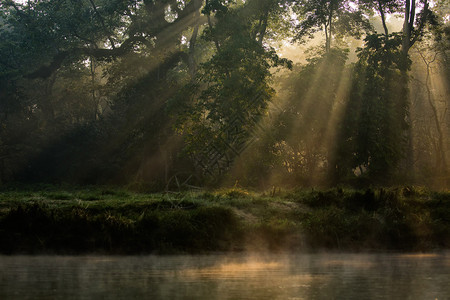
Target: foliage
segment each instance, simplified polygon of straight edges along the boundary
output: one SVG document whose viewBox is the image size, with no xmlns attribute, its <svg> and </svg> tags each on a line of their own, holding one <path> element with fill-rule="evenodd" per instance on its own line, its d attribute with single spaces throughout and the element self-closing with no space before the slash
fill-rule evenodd
<svg viewBox="0 0 450 300">
<path fill-rule="evenodd" d="M 176 84 L 168 75 L 185 57 L 184 53 L 175 47 L 179 42 L 179 37 L 185 28 L 178 26 L 179 18 L 169 23 L 165 18 L 165 3 L 141 1 L 28 1 L 25 5 L 10 1 L 2 2 L 0 57 L 1 97 L 0 162 L 2 166 L 0 181 L 25 180 L 84 182 L 96 183 L 105 178 L 111 182 L 128 168 L 130 173 L 138 174 L 138 180 L 143 180 L 133 160 L 143 161 L 144 152 L 157 153 L 164 140 L 152 147 L 147 146 L 167 134 L 168 120 L 162 104 L 170 95 L 157 94 L 162 90 L 168 90 Z M 200 8 L 195 0 L 173 10 L 182 18 Z M 161 39 L 171 27 L 175 31 L 170 39 Z M 166 175 L 158 173 L 159 179 L 149 178 L 157 181 Z M 174 49 L 169 53 L 165 52 L 167 47 Z M 177 1 L 169 1 L 172 6 Z"/>
<path fill-rule="evenodd" d="M 434 114 L 440 137 L 437 146 L 431 126 L 416 126 L 427 117 L 431 109 L 410 111 L 412 100 L 421 108 L 437 99 L 438 90 L 448 84 L 448 1 L 340 1 L 249 0 L 245 1 L 199 0 L 178 1 L 174 0 L 86 0 L 43 0 L 17 1 L 7 0 L 0 3 L 0 183 L 16 181 L 90 183 L 122 183 L 141 190 L 169 190 L 176 186 L 203 186 L 211 183 L 260 187 L 332 184 L 339 182 L 389 185 L 417 172 L 417 178 L 442 177 L 439 181 L 446 185 L 446 164 L 433 175 L 432 161 L 439 151 L 443 163 L 448 149 L 444 139 L 449 127 L 447 120 Z M 414 99 L 409 98 L 410 62 L 412 52 L 419 44 L 428 51 L 435 51 L 444 74 L 441 88 L 414 89 Z M 298 54 L 309 59 L 281 78 L 272 76 L 284 67 L 291 68 L 291 62 L 282 51 L 287 41 L 307 42 L 310 38 L 322 45 Z M 338 50 L 335 45 L 358 44 L 363 37 L 366 45 L 358 52 L 358 62 L 350 67 L 354 49 Z M 404 25 L 400 32 L 389 33 L 389 16 L 402 16 Z M 374 34 L 370 19 L 380 18 L 385 34 Z M 277 98 L 274 79 L 283 81 Z"/>
<path fill-rule="evenodd" d="M 284 92 L 275 100 L 279 103 L 277 108 L 270 112 L 270 116 L 265 118 L 263 128 L 257 132 L 258 139 L 243 153 L 244 157 L 240 164 L 244 170 L 238 169 L 234 174 L 240 182 L 249 184 L 249 178 L 258 177 L 253 179 L 253 185 L 267 186 L 264 181 L 272 175 L 272 184 L 290 187 L 302 185 L 313 185 L 326 182 L 329 171 L 328 166 L 333 164 L 332 150 L 335 134 L 335 124 L 331 121 L 335 118 L 343 96 L 341 92 L 345 86 L 346 63 L 348 51 L 339 49 L 332 49 L 327 53 L 323 51 L 317 51 L 315 56 L 310 57 L 307 64 L 294 66 L 294 74 L 287 74 L 280 89 Z M 257 158 L 261 164 L 257 166 L 251 163 L 250 157 Z M 252 173 L 256 168 L 257 174 Z"/>
<path fill-rule="evenodd" d="M 195 80 L 187 85 L 181 92 L 179 96 L 172 101 L 171 106 L 178 119 L 177 124 L 177 130 L 184 135 L 186 144 L 185 150 L 203 171 L 212 174 L 221 173 L 227 170 L 235 157 L 246 147 L 247 140 L 264 111 L 274 92 L 269 83 L 271 75 L 270 68 L 282 65 L 291 66 L 288 60 L 279 58 L 273 49 L 263 44 L 262 39 L 255 39 L 253 24 L 259 16 L 258 11 L 251 14 L 244 7 L 232 8 L 227 8 L 221 4 L 217 9 L 215 7 L 217 23 L 205 32 L 205 39 L 216 43 L 217 51 L 210 59 L 202 64 Z M 209 5 L 204 9 L 210 9 Z M 259 35 L 263 35 L 262 30 Z"/>
<path fill-rule="evenodd" d="M 303 223 L 309 238 L 308 242 L 316 247 L 332 247 L 345 248 L 349 246 L 359 248 L 376 248 L 382 245 L 395 249 L 425 249 L 431 245 L 434 238 L 441 237 L 443 232 L 447 230 L 440 226 L 448 221 L 435 215 L 437 211 L 433 208 L 439 200 L 434 196 L 420 188 L 410 187 L 383 189 L 360 191 L 353 191 L 338 189 L 311 193 L 304 198 L 306 203 L 315 210 L 307 214 Z"/>
<path fill-rule="evenodd" d="M 358 190 L 339 188 L 327 190 L 306 190 L 284 191 L 277 197 L 237 190 L 214 191 L 195 193 L 191 192 L 158 194 L 147 194 L 106 187 L 41 186 L 10 186 L 0 194 L 0 253 L 58 253 L 62 254 L 101 253 L 128 254 L 227 251 L 242 251 L 246 250 L 263 251 L 334 249 L 355 251 L 360 250 L 395 250 L 422 251 L 449 247 L 449 192 L 434 192 L 418 187 L 401 187 L 389 189 L 376 189 Z"/>
<path fill-rule="evenodd" d="M 295 27 L 295 35 L 294 40 L 298 41 L 302 41 L 306 38 L 313 38 L 315 33 L 323 30 L 325 35 L 325 48 L 328 53 L 332 47 L 332 40 L 335 35 L 346 35 L 360 37 L 363 33 L 372 31 L 372 27 L 360 10 L 355 9 L 350 5 L 350 1 L 334 0 L 329 0 L 301 1 L 292 1 L 293 10 L 299 18 L 299 22 Z"/>
<path fill-rule="evenodd" d="M 405 130 L 409 127 L 404 116 L 408 114 L 408 108 L 403 89 L 400 71 L 402 60 L 400 49 L 401 39 L 400 35 L 392 35 L 387 38 L 383 35 L 370 35 L 365 40 L 365 48 L 360 49 L 358 56 L 359 60 L 355 65 L 352 81 L 352 85 L 344 121 L 341 130 L 338 166 L 341 177 L 356 169 L 360 176 L 368 176 L 376 181 L 391 180 L 401 159 L 405 154 L 406 140 Z M 353 157 L 348 154 L 353 153 Z"/>
</svg>

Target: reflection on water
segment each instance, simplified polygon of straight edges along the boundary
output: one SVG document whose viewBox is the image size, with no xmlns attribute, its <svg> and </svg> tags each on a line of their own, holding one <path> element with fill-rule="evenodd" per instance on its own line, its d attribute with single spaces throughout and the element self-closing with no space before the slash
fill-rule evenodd
<svg viewBox="0 0 450 300">
<path fill-rule="evenodd" d="M 250 255 L 152 256 L 83 256 L 79 257 L 59 256 L 0 256 L 0 299 L 160 299 L 450 299 L 450 252 L 435 254 L 344 254 Z"/>
</svg>

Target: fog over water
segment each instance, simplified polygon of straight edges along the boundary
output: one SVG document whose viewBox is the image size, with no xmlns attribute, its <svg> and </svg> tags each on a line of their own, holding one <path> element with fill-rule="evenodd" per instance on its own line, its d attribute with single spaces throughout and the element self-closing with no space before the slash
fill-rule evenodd
<svg viewBox="0 0 450 300">
<path fill-rule="evenodd" d="M 242 254 L 226 255 L 218 254 L 210 255 L 138 256 L 0 256 L 0 299 L 449 299 L 450 291 L 450 252 L 432 254 L 284 254 L 254 255 Z"/>
</svg>

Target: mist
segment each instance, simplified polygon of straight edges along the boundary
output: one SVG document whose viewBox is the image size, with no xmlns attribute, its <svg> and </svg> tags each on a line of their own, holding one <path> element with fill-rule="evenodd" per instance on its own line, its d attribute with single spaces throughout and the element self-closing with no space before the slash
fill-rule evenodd
<svg viewBox="0 0 450 300">
<path fill-rule="evenodd" d="M 188 296 L 198 299 L 225 299 L 232 297 L 251 299 L 280 299 L 293 297 L 303 299 L 317 299 L 339 295 L 351 299 L 363 297 L 382 298 L 386 296 L 440 298 L 448 293 L 446 282 L 445 264 L 449 254 L 427 256 L 421 255 L 374 254 L 351 254 L 319 253 L 321 254 L 283 255 L 252 255 L 148 256 L 112 257 L 98 256 L 76 257 L 66 256 L 38 257 L 18 256 L 11 259 L 0 256 L 0 264 L 6 272 L 2 272 L 0 295 L 5 298 L 49 297 L 53 298 L 72 297 L 76 295 L 83 297 L 108 297 L 112 299 L 121 299 L 125 297 L 150 297 L 154 299 L 182 299 Z"/>
</svg>

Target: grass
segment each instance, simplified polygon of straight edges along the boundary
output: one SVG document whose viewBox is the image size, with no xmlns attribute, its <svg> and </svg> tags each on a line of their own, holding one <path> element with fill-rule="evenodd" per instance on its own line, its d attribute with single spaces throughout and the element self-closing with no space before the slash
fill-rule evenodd
<svg viewBox="0 0 450 300">
<path fill-rule="evenodd" d="M 198 253 L 214 251 L 271 251 L 292 250 L 314 251 L 320 249 L 348 250 L 353 251 L 384 250 L 427 251 L 437 249 L 448 249 L 450 245 L 450 192 L 435 192 L 415 187 L 358 190 L 337 188 L 325 190 L 301 190 L 258 193 L 235 188 L 210 191 L 167 193 L 139 193 L 124 189 L 104 187 L 58 187 L 46 185 L 16 188 L 7 186 L 0 193 L 0 253 L 102 253 L 125 254 L 150 253 Z"/>
</svg>

